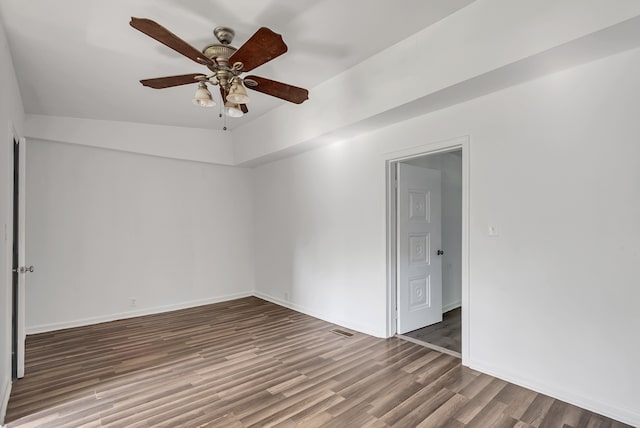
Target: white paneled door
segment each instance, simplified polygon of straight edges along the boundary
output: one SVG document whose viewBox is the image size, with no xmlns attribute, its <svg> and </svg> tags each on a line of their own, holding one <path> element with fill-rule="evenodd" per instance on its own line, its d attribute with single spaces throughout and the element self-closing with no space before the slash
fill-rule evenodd
<svg viewBox="0 0 640 428">
<path fill-rule="evenodd" d="M 401 334 L 442 321 L 442 273 L 441 222 L 441 175 L 440 171 L 398 163 L 398 177 L 397 256 L 397 288 L 398 292 L 397 301 L 398 320 L 397 331 Z"/>
</svg>

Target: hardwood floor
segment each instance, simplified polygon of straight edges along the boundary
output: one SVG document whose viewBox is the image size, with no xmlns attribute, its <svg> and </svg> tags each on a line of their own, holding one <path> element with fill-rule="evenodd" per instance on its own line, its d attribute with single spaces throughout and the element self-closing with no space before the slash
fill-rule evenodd
<svg viewBox="0 0 640 428">
<path fill-rule="evenodd" d="M 289 427 L 519 427 L 587 428 L 624 427 L 620 423 L 461 366 L 459 359 L 396 338 L 380 339 L 355 332 L 349 337 L 333 332 L 336 326 L 255 298 L 247 298 L 228 302 L 168 313 L 30 336 L 27 341 L 26 376 L 14 384 L 7 412 L 8 427 L 223 427 L 266 426 Z"/>
<path fill-rule="evenodd" d="M 404 335 L 414 339 L 425 342 L 459 353 L 461 353 L 461 308 L 457 308 L 443 314 L 443 321 L 439 323 L 409 332 Z"/>
</svg>

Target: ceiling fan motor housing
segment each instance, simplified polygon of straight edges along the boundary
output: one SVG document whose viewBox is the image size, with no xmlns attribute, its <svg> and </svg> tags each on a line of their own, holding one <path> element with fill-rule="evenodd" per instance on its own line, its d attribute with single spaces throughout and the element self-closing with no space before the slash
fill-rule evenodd
<svg viewBox="0 0 640 428">
<path fill-rule="evenodd" d="M 212 31 L 220 43 L 219 44 L 215 43 L 206 46 L 202 51 L 204 55 L 213 60 L 219 62 L 226 62 L 228 65 L 228 61 L 222 61 L 227 60 L 236 52 L 237 48 L 230 45 L 235 35 L 235 33 L 233 29 L 226 27 L 217 27 Z M 216 65 L 208 66 L 212 71 L 216 71 Z"/>
<path fill-rule="evenodd" d="M 228 45 L 215 44 L 211 44 L 204 48 L 202 52 L 206 56 L 214 61 L 221 62 L 221 59 L 228 60 L 231 56 L 237 50 L 235 47 Z M 207 66 L 213 71 L 215 71 L 215 66 Z"/>
<path fill-rule="evenodd" d="M 235 74 L 231 68 L 228 59 L 237 49 L 229 45 L 211 44 L 204 48 L 203 51 L 204 55 L 213 60 L 213 64 L 207 66 L 214 74 L 219 84 L 223 87 L 227 87 L 231 79 Z"/>
</svg>

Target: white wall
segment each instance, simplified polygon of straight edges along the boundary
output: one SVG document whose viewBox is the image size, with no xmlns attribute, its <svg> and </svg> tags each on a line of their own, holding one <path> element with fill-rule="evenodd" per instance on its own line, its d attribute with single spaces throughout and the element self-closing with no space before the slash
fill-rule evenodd
<svg viewBox="0 0 640 428">
<path fill-rule="evenodd" d="M 384 169 L 378 164 L 379 156 L 368 145 L 366 139 L 346 144 L 334 144 L 326 148 L 268 164 L 257 169 L 255 178 L 256 288 L 258 295 L 341 325 L 379 336 L 384 334 L 385 295 L 380 288 L 380 279 L 385 277 L 384 255 L 384 185 Z"/>
<path fill-rule="evenodd" d="M 470 339 L 468 365 L 636 425 L 640 425 L 637 386 L 640 382 L 639 312 L 640 206 L 640 120 L 640 52 L 635 50 L 549 76 L 328 147 L 258 167 L 255 172 L 256 288 L 259 293 L 281 302 L 287 292 L 292 306 L 381 337 L 385 334 L 385 159 L 390 152 L 470 134 Z M 496 226 L 500 237 L 487 237 L 487 225 Z"/>
<path fill-rule="evenodd" d="M 161 158 L 69 144 L 27 140 L 27 260 L 37 268 L 27 279 L 27 331 L 31 333 L 212 302 L 251 294 L 253 289 L 253 251 L 251 170 Z M 136 307 L 131 305 L 130 298 L 136 299 Z"/>
<path fill-rule="evenodd" d="M 11 380 L 11 351 L 12 325 L 11 321 L 12 307 L 11 299 L 12 293 L 11 275 L 12 247 L 12 214 L 13 158 L 13 131 L 22 136 L 24 117 L 24 111 L 11 58 L 3 28 L 0 19 L 0 178 L 0 328 L 0 423 L 2 425 L 10 390 Z"/>
<path fill-rule="evenodd" d="M 445 252 L 442 256 L 442 304 L 444 312 L 460 307 L 462 302 L 462 187 L 462 150 L 458 151 L 435 154 L 405 161 L 404 163 L 441 171 L 442 238 L 442 248 Z"/>
</svg>

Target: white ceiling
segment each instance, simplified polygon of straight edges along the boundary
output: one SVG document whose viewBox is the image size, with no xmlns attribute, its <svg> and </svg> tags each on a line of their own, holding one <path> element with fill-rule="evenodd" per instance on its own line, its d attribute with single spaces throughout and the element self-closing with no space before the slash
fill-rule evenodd
<svg viewBox="0 0 640 428">
<path fill-rule="evenodd" d="M 351 0 L 347 1 L 331 0 L 191 0 L 187 1 L 165 0 L 1 0 L 0 11 L 18 78 L 26 113 L 33 114 L 158 124 L 215 129 L 222 129 L 224 122 L 218 117 L 219 107 L 205 110 L 190 103 L 196 86 L 190 85 L 158 90 L 143 87 L 138 80 L 178 74 L 206 72 L 206 68 L 185 58 L 129 26 L 130 16 L 151 18 L 199 49 L 214 41 L 212 29 L 219 25 L 235 28 L 236 36 L 233 45 L 239 47 L 262 25 L 282 34 L 289 48 L 287 53 L 251 72 L 261 76 L 310 89 L 310 99 L 298 109 L 313 101 L 315 86 L 467 5 L 474 0 Z M 250 90 L 249 113 L 242 118 L 226 120 L 230 129 L 241 125 L 286 102 Z M 371 70 L 383 79 L 402 72 L 389 64 L 389 70 Z"/>
</svg>

